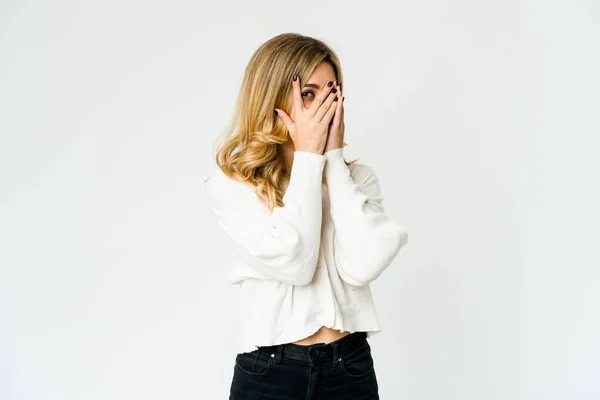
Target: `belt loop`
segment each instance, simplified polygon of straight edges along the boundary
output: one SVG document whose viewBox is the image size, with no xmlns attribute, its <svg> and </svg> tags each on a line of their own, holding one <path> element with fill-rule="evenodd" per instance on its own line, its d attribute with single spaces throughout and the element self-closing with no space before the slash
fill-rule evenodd
<svg viewBox="0 0 600 400">
<path fill-rule="evenodd" d="M 277 364 L 281 363 L 283 358 L 284 344 L 280 344 L 275 348 L 277 349 L 274 354 L 275 354 L 274 363 L 278 363 Z"/>
<path fill-rule="evenodd" d="M 332 364 L 334 368 L 337 364 L 338 363 L 339 353 L 338 349 L 339 343 L 333 343 L 333 357 Z"/>
</svg>

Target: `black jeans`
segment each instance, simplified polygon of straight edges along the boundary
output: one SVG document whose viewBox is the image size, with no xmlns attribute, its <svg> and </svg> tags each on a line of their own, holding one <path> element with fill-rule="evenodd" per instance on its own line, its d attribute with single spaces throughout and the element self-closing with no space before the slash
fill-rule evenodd
<svg viewBox="0 0 600 400">
<path fill-rule="evenodd" d="M 300 345 L 292 343 L 261 347 L 249 353 L 241 353 L 236 356 L 229 400 L 308 400 L 312 399 L 323 400 L 379 400 L 378 385 L 370 346 L 364 332 L 354 332 L 333 342 L 308 345 Z"/>
</svg>

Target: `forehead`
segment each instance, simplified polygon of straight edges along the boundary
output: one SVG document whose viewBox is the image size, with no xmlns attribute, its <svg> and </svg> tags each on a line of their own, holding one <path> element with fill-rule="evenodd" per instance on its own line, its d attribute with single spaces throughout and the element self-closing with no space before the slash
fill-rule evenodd
<svg viewBox="0 0 600 400">
<path fill-rule="evenodd" d="M 331 64 L 327 62 L 323 62 L 318 66 L 315 69 L 304 86 L 307 87 L 313 87 L 318 89 L 326 84 L 327 82 L 336 80 L 335 72 Z"/>
</svg>

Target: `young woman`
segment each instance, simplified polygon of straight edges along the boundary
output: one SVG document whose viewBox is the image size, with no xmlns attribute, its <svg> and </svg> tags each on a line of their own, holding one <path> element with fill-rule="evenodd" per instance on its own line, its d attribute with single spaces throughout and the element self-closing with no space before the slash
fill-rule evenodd
<svg viewBox="0 0 600 400">
<path fill-rule="evenodd" d="M 233 118 L 224 141 L 218 147 L 215 172 L 205 182 L 207 198 L 220 228 L 224 231 L 233 260 L 228 280 L 239 287 L 238 319 L 241 323 L 229 399 L 378 399 L 378 384 L 368 338 L 381 331 L 369 286 L 389 265 L 408 240 L 408 231 L 384 214 L 382 193 L 377 176 L 369 166 L 344 160 L 344 103 L 341 66 L 336 54 L 321 40 L 287 32 L 270 39 L 255 51 L 246 69 Z"/>
</svg>

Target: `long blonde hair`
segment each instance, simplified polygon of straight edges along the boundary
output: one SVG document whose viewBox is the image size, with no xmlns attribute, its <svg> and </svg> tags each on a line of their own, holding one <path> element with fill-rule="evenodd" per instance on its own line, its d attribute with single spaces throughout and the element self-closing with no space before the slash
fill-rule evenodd
<svg viewBox="0 0 600 400">
<path fill-rule="evenodd" d="M 307 82 L 316 67 L 325 61 L 332 65 L 338 82 L 342 82 L 342 70 L 337 56 L 333 50 L 321 40 L 295 33 L 283 33 L 272 38 L 263 44 L 255 51 L 247 65 L 232 118 L 221 139 L 217 141 L 216 163 L 225 174 L 235 180 L 245 182 L 255 189 L 257 196 L 272 211 L 275 206 L 284 206 L 282 198 L 285 193 L 284 184 L 289 177 L 283 157 L 282 146 L 288 139 L 288 129 L 275 113 L 274 108 L 279 108 L 290 114 L 293 104 L 293 88 L 291 83 L 293 75 L 297 75 L 302 83 Z M 349 162 L 345 161 L 347 165 L 355 163 L 358 159 Z"/>
</svg>

